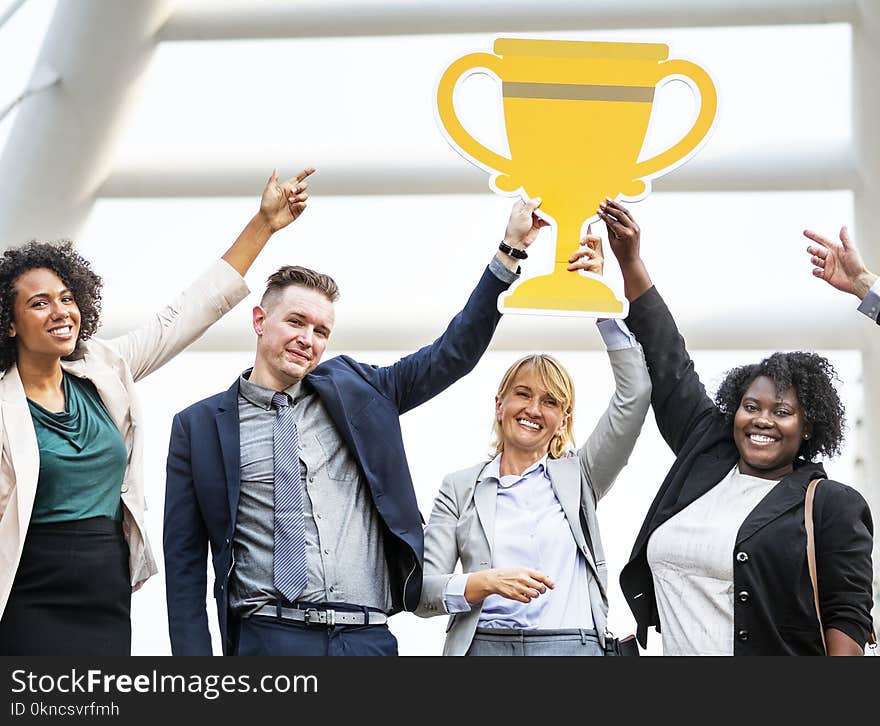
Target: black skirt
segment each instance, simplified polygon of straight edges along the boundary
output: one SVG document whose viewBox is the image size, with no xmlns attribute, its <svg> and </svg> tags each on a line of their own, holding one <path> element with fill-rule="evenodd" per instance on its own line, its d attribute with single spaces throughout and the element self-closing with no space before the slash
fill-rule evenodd
<svg viewBox="0 0 880 726">
<path fill-rule="evenodd" d="M 0 620 L 0 655 L 44 655 L 107 656 L 130 655 L 131 648 L 129 554 L 120 523 L 105 517 L 96 517 L 77 521 L 30 525 L 9 600 Z"/>
</svg>

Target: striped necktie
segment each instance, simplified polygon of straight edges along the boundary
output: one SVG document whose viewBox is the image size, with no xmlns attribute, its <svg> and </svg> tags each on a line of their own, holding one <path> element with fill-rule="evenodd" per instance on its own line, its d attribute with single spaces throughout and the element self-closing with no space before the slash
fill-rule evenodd
<svg viewBox="0 0 880 726">
<path fill-rule="evenodd" d="M 286 393 L 275 393 L 271 402 L 277 411 L 274 427 L 274 552 L 273 583 L 276 589 L 290 602 L 294 601 L 303 591 L 307 583 L 307 566 L 298 435 L 293 412 Z"/>
</svg>

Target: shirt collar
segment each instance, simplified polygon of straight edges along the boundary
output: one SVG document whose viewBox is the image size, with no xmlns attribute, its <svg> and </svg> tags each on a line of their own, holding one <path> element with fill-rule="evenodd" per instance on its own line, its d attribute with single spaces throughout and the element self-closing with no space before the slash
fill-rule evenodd
<svg viewBox="0 0 880 726">
<path fill-rule="evenodd" d="M 502 454 L 499 453 L 487 466 L 483 473 L 482 478 L 486 478 L 490 477 L 495 479 L 501 487 L 506 488 L 512 486 L 522 480 L 534 475 L 542 475 L 548 479 L 547 464 L 548 455 L 546 454 L 527 469 L 519 476 L 514 475 L 510 475 L 502 477 L 500 473 L 500 462 Z"/>
<path fill-rule="evenodd" d="M 249 378 L 253 369 L 249 368 L 242 373 L 239 380 L 239 393 L 248 401 L 252 404 L 260 408 L 267 410 L 272 410 L 272 399 L 276 391 L 258 384 L 251 382 Z M 293 384 L 284 391 L 292 401 L 296 401 L 301 391 L 301 381 Z"/>
</svg>

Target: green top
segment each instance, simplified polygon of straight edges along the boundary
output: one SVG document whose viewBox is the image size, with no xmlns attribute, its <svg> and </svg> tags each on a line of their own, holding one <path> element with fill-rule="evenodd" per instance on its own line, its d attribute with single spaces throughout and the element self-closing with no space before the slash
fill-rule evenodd
<svg viewBox="0 0 880 726">
<path fill-rule="evenodd" d="M 40 464 L 37 488 L 31 522 L 35 524 L 77 520 L 103 515 L 118 521 L 122 518 L 120 491 L 127 463 L 127 450 L 121 434 L 106 410 L 94 385 L 90 381 L 66 374 L 62 375 L 66 408 L 64 412 L 52 413 L 33 401 L 28 401 L 39 446 Z"/>
</svg>

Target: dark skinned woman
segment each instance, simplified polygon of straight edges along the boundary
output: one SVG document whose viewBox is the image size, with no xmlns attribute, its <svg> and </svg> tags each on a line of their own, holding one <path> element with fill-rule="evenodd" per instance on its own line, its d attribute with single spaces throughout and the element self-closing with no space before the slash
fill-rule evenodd
<svg viewBox="0 0 880 726">
<path fill-rule="evenodd" d="M 707 396 L 668 308 L 652 283 L 639 251 L 640 231 L 630 212 L 610 199 L 598 210 L 608 229 L 610 245 L 620 264 L 631 309 L 626 322 L 643 347 L 652 382 L 652 404 L 660 432 L 677 457 L 646 517 L 619 582 L 638 623 L 637 637 L 644 647 L 651 624 L 661 629 L 664 655 L 823 655 L 861 655 L 871 633 L 872 577 L 872 520 L 865 500 L 852 488 L 827 478 L 817 455 L 836 455 L 843 437 L 844 411 L 832 381 L 835 375 L 828 360 L 809 352 L 776 353 L 765 360 L 729 371 L 713 401 Z M 818 478 L 813 515 L 818 576 L 820 627 L 807 564 L 804 497 L 809 483 Z"/>
<path fill-rule="evenodd" d="M 305 209 L 308 169 L 282 184 L 274 172 L 263 193 L 260 208 L 230 248 L 169 305 L 130 333 L 106 341 L 91 337 L 99 325 L 102 281 L 70 244 L 32 243 L 5 251 L 0 263 L 0 389 L 0 655 L 129 655 L 131 639 L 130 593 L 157 571 L 144 530 L 143 429 L 134 383 L 169 361 L 249 293 L 243 277 L 272 234 L 294 220 Z"/>
</svg>

